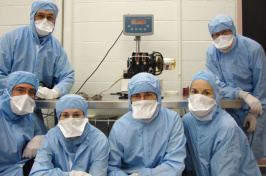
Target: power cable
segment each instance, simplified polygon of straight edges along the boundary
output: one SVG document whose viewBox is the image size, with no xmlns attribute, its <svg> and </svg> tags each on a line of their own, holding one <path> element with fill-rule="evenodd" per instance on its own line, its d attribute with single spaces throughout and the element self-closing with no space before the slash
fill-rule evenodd
<svg viewBox="0 0 266 176">
<path fill-rule="evenodd" d="M 97 70 L 102 63 L 103 62 L 110 51 L 116 43 L 122 34 L 123 33 L 123 29 L 122 32 L 121 32 L 116 40 L 111 47 L 107 52 L 106 54 L 100 63 L 97 67 L 93 72 L 84 82 L 75 94 L 77 94 L 85 84 Z"/>
</svg>

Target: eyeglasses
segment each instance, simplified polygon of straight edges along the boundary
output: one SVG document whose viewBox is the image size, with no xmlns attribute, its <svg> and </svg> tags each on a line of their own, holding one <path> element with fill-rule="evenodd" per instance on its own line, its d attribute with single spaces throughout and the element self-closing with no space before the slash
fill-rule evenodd
<svg viewBox="0 0 266 176">
<path fill-rule="evenodd" d="M 219 37 L 221 35 L 228 35 L 232 34 L 232 31 L 228 29 L 224 30 L 221 30 L 223 31 L 217 32 L 212 34 L 213 39 L 215 39 Z"/>
<path fill-rule="evenodd" d="M 155 93 L 151 92 L 147 92 L 142 96 L 140 94 L 134 94 L 131 96 L 131 100 L 134 101 L 138 101 L 142 99 L 140 98 L 143 97 L 144 100 L 154 100 L 158 97 L 157 96 Z"/>
<path fill-rule="evenodd" d="M 13 90 L 15 91 L 19 94 L 21 95 L 26 94 L 30 95 L 28 96 L 33 96 L 34 97 L 36 93 L 36 90 L 34 89 L 30 89 L 28 92 L 26 88 L 22 87 L 18 87 Z"/>
<path fill-rule="evenodd" d="M 36 21 L 37 20 L 41 20 L 45 18 L 47 18 L 48 21 L 54 21 L 55 20 L 55 16 L 53 15 L 49 15 L 45 16 L 44 14 L 40 13 L 39 14 L 35 14 Z"/>
</svg>

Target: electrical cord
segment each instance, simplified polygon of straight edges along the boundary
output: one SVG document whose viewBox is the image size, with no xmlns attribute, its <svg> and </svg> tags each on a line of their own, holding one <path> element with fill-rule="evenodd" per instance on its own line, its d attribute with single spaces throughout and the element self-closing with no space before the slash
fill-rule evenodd
<svg viewBox="0 0 266 176">
<path fill-rule="evenodd" d="M 100 95 L 105 92 L 109 90 L 118 82 L 123 78 L 120 78 L 114 82 L 109 88 L 101 92 Z"/>
<path fill-rule="evenodd" d="M 92 99 L 97 100 L 101 100 L 102 98 L 102 93 L 103 93 L 109 90 L 118 82 L 123 78 L 120 78 L 112 84 L 108 89 L 101 92 L 100 93 L 93 96 Z"/>
<path fill-rule="evenodd" d="M 43 119 L 47 118 L 49 116 L 53 115 L 54 112 L 50 112 L 52 113 L 47 114 L 49 113 L 43 113 L 43 115 L 47 115 L 43 117 Z"/>
<path fill-rule="evenodd" d="M 251 147 L 252 147 L 254 136 L 255 131 L 254 131 L 250 134 L 248 134 L 248 138 L 251 137 L 250 146 Z"/>
<path fill-rule="evenodd" d="M 85 84 L 97 70 L 105 59 L 108 54 L 113 47 L 116 43 L 122 34 L 123 33 L 123 29 L 122 32 L 121 32 L 116 40 L 111 47 L 107 52 L 106 54 L 100 63 L 97 67 L 93 72 L 84 82 L 75 94 L 77 94 Z"/>
</svg>

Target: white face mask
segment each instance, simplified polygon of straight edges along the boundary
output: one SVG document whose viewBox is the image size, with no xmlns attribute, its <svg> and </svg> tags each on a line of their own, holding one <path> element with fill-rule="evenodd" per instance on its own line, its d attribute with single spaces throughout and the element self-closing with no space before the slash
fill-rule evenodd
<svg viewBox="0 0 266 176">
<path fill-rule="evenodd" d="M 68 119 L 60 120 L 59 119 L 58 126 L 63 134 L 66 138 L 78 137 L 82 135 L 83 132 L 88 121 L 88 119 L 86 118 L 66 118 Z"/>
<path fill-rule="evenodd" d="M 233 47 L 233 45 L 234 47 L 233 42 L 235 42 L 235 37 L 232 35 L 221 35 L 213 41 L 213 43 L 217 49 L 224 53 L 226 53 L 230 51 Z"/>
<path fill-rule="evenodd" d="M 50 21 L 49 21 L 45 18 L 41 20 L 36 20 L 35 23 L 35 28 L 37 33 L 39 37 L 43 37 L 49 34 L 53 31 L 54 27 L 54 23 Z"/>
<path fill-rule="evenodd" d="M 152 121 L 158 114 L 159 110 L 159 102 L 158 104 L 157 100 L 142 100 L 138 101 L 132 102 L 132 114 L 133 118 L 147 123 Z"/>
<path fill-rule="evenodd" d="M 17 115 L 25 115 L 31 113 L 33 113 L 33 111 L 36 105 L 35 106 L 35 101 L 27 94 L 23 95 L 15 96 L 10 97 L 10 104 L 12 112 Z"/>
<path fill-rule="evenodd" d="M 215 100 L 204 95 L 198 94 L 192 94 L 188 100 L 189 110 L 198 120 L 203 121 L 210 120 L 212 119 L 217 107 L 216 101 Z"/>
</svg>

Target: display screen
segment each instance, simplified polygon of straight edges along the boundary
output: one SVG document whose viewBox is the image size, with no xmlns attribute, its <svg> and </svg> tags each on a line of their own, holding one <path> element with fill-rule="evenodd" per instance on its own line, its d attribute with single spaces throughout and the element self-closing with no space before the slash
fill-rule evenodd
<svg viewBox="0 0 266 176">
<path fill-rule="evenodd" d="M 146 24 L 146 20 L 144 19 L 132 19 L 131 22 L 131 24 Z"/>
</svg>

